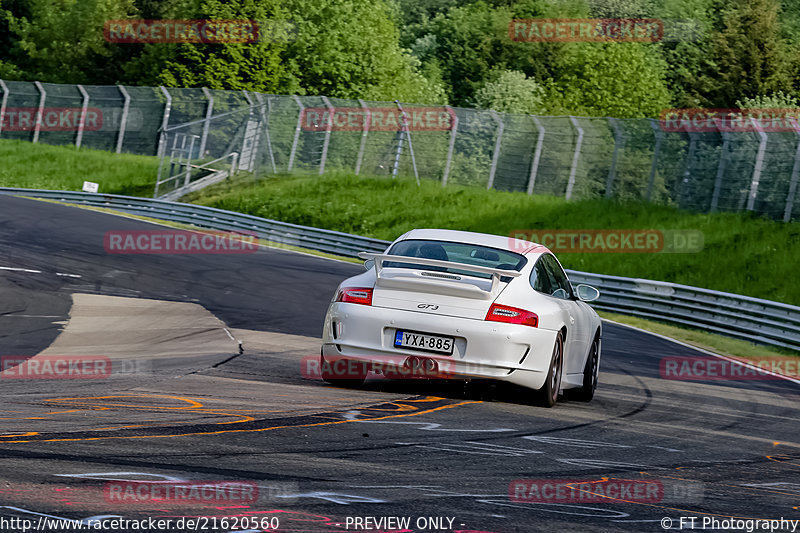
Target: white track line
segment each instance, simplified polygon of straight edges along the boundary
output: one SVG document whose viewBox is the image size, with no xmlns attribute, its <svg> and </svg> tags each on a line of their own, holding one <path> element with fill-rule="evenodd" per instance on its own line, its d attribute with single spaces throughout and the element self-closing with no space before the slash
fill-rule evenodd
<svg viewBox="0 0 800 533">
<path fill-rule="evenodd" d="M 4 318 L 9 317 L 32 318 L 62 318 L 62 316 L 58 315 L 0 315 Z"/>
<path fill-rule="evenodd" d="M 12 271 L 30 273 L 34 273 L 41 274 L 45 272 L 38 270 L 21 268 L 0 266 L 0 270 Z M 55 276 L 74 278 L 82 278 L 82 276 L 80 275 L 56 272 Z"/>
<path fill-rule="evenodd" d="M 7 267 L 0 266 L 0 270 L 15 271 L 31 273 L 42 273 L 42 271 L 38 270 L 34 270 L 21 268 Z"/>
</svg>

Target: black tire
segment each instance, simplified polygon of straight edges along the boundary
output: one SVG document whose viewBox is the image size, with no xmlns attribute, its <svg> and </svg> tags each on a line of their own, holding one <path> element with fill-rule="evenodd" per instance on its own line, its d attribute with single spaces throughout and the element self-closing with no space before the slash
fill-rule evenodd
<svg viewBox="0 0 800 533">
<path fill-rule="evenodd" d="M 599 337 L 596 337 L 591 345 L 584 371 L 583 386 L 575 391 L 574 398 L 579 401 L 588 402 L 592 400 L 594 396 L 598 382 L 599 368 L 599 363 L 601 351 L 601 341 Z"/>
<path fill-rule="evenodd" d="M 360 373 L 355 377 L 345 378 L 340 378 L 325 369 L 330 367 L 327 365 L 323 354 L 321 352 L 320 357 L 321 378 L 326 382 L 332 385 L 349 388 L 350 387 L 357 387 L 362 386 L 366 378 L 366 372 Z"/>
<path fill-rule="evenodd" d="M 557 336 L 545 384 L 537 391 L 536 398 L 536 403 L 541 406 L 550 408 L 556 404 L 561 384 L 563 364 L 563 346 L 564 342 L 562 333 L 560 331 Z"/>
</svg>

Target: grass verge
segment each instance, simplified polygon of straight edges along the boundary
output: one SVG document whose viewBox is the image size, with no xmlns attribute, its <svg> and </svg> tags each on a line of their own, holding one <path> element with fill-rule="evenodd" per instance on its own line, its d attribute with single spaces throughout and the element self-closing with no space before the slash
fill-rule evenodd
<svg viewBox="0 0 800 533">
<path fill-rule="evenodd" d="M 99 192 L 103 193 L 152 197 L 158 169 L 158 161 L 157 157 L 114 153 L 83 148 L 79 150 L 72 147 L 53 146 L 42 144 L 34 145 L 27 141 L 4 140 L 0 142 L 0 159 L 3 163 L 0 169 L 0 186 L 9 187 L 81 191 L 84 180 L 99 183 Z"/>
</svg>

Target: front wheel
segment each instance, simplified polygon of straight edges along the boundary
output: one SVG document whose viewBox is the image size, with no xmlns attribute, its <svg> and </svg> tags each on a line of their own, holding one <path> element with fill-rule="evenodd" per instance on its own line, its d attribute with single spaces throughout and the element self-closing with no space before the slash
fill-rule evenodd
<svg viewBox="0 0 800 533">
<path fill-rule="evenodd" d="M 598 382 L 600 353 L 600 338 L 598 337 L 592 343 L 584 370 L 583 386 L 576 391 L 575 398 L 580 401 L 587 402 L 591 401 L 595 393 Z"/>
<path fill-rule="evenodd" d="M 542 406 L 547 407 L 552 407 L 556 404 L 561 384 L 563 361 L 563 337 L 560 331 L 555 343 L 552 357 L 545 384 L 537 392 L 537 403 Z"/>
</svg>

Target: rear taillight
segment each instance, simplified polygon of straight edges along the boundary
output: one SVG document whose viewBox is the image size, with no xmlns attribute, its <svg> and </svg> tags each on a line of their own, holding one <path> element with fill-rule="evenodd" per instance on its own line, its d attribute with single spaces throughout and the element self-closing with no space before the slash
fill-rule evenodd
<svg viewBox="0 0 800 533">
<path fill-rule="evenodd" d="M 499 322 L 525 325 L 534 327 L 538 327 L 538 317 L 535 313 L 517 308 L 494 303 L 491 307 L 486 316 L 485 320 Z"/>
<path fill-rule="evenodd" d="M 335 301 L 340 302 L 361 304 L 362 305 L 372 305 L 372 300 L 373 288 L 357 288 L 349 287 L 340 289 L 338 293 Z"/>
</svg>

